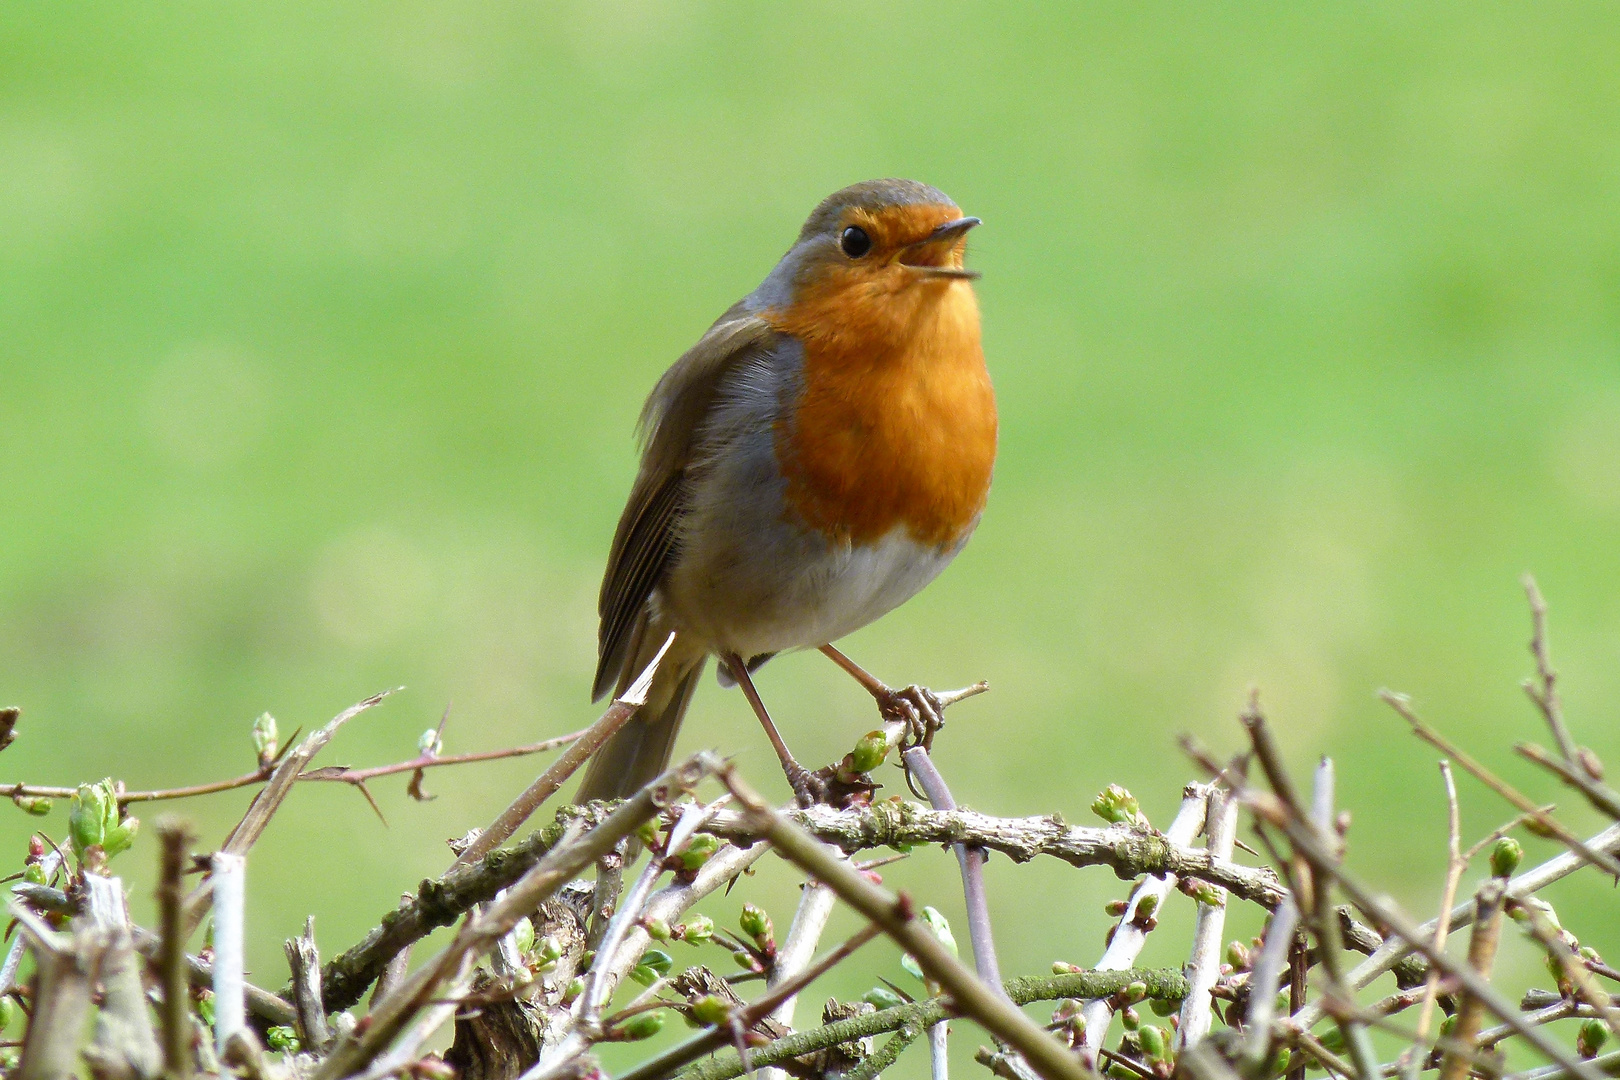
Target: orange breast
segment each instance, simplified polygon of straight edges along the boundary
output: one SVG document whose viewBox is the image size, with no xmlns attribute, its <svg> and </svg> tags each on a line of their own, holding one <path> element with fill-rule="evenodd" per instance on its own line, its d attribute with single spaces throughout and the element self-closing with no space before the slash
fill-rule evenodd
<svg viewBox="0 0 1620 1080">
<path fill-rule="evenodd" d="M 916 283 L 903 270 L 893 283 L 868 281 L 854 290 L 831 281 L 800 296 L 788 312 L 766 314 L 773 327 L 798 339 L 804 346 L 804 393 L 791 422 L 784 422 L 777 432 L 777 457 L 787 479 L 787 499 L 792 509 L 814 528 L 855 544 L 875 541 L 902 526 L 917 542 L 946 547 L 960 540 L 984 509 L 996 450 L 997 423 L 994 396 L 982 354 L 977 304 L 966 282 Z"/>
</svg>

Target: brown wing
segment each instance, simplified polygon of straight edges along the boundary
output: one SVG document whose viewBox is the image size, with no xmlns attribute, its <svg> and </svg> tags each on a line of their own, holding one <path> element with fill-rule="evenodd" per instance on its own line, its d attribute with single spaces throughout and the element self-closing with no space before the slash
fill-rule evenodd
<svg viewBox="0 0 1620 1080">
<path fill-rule="evenodd" d="M 737 304 L 716 322 L 698 343 L 671 366 L 652 391 L 641 415 L 643 446 L 641 466 L 617 528 L 599 598 L 599 659 L 593 686 L 593 699 L 599 699 L 615 685 L 630 650 L 634 627 L 650 595 L 675 556 L 679 523 L 685 504 L 684 473 L 723 378 L 740 364 L 772 348 L 779 337 L 769 326 Z"/>
</svg>

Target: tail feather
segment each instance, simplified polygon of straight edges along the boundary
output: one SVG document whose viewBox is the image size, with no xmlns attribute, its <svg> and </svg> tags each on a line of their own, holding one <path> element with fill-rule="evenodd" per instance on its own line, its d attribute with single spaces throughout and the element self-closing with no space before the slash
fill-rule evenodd
<svg viewBox="0 0 1620 1080">
<path fill-rule="evenodd" d="M 626 798 L 662 773 L 670 761 L 680 725 L 705 666 L 704 657 L 682 669 L 673 669 L 667 678 L 663 669 L 655 677 L 647 705 L 595 753 L 574 801 L 580 803 L 601 799 Z"/>
</svg>

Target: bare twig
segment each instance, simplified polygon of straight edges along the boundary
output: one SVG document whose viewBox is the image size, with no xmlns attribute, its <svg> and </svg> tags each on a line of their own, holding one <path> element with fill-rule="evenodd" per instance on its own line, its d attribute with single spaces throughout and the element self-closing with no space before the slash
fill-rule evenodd
<svg viewBox="0 0 1620 1080">
<path fill-rule="evenodd" d="M 1291 896 L 1273 913 L 1259 957 L 1255 961 L 1250 977 L 1250 989 L 1243 1057 L 1252 1068 L 1269 1060 L 1272 1033 L 1272 1020 L 1275 1014 L 1277 995 L 1292 947 L 1299 918 L 1298 910 Z"/>
<path fill-rule="evenodd" d="M 1529 799 L 1501 780 L 1470 756 L 1441 736 L 1420 719 L 1412 709 L 1408 698 L 1388 690 L 1380 690 L 1380 697 L 1408 722 L 1416 735 L 1445 754 L 1552 835 L 1582 858 L 1615 876 L 1620 876 L 1620 862 L 1606 852 L 1588 846 L 1559 821 L 1543 811 Z"/>
<path fill-rule="evenodd" d="M 1500 879 L 1488 878 L 1475 893 L 1476 916 L 1469 944 L 1468 964 L 1481 980 L 1489 981 L 1499 940 L 1504 890 Z M 1467 1047 L 1473 1047 L 1482 1025 L 1484 1006 L 1477 994 L 1465 987 L 1460 999 L 1453 1039 Z M 1470 1060 L 1459 1053 L 1448 1052 L 1442 1060 L 1440 1080 L 1464 1080 L 1470 1069 Z"/>
<path fill-rule="evenodd" d="M 1434 937 L 1435 948 L 1444 950 L 1450 929 L 1450 916 L 1460 879 L 1468 863 L 1461 850 L 1460 831 L 1460 812 L 1454 777 L 1448 760 L 1442 758 L 1439 762 L 1448 806 L 1448 860 Z M 1440 981 L 1438 972 L 1431 969 L 1426 979 L 1414 1043 L 1402 1058 L 1409 1080 L 1415 1078 L 1421 1059 L 1427 1052 L 1427 1039 Z"/>
<path fill-rule="evenodd" d="M 1539 682 L 1525 679 L 1524 689 L 1543 714 L 1564 760 L 1572 764 L 1577 762 L 1578 749 L 1563 719 L 1560 701 L 1556 686 L 1557 674 L 1551 663 L 1547 631 L 1547 606 L 1533 576 L 1526 573 L 1522 581 L 1532 613 L 1532 636 L 1529 647 L 1536 664 Z"/>
<path fill-rule="evenodd" d="M 258 839 L 297 781 L 299 774 L 345 723 L 384 700 L 392 691 L 384 691 L 360 702 L 345 710 L 323 727 L 312 733 L 284 755 L 220 849 L 224 855 L 244 855 Z M 197 928 L 210 898 L 209 884 L 206 880 L 187 897 L 184 909 L 184 929 L 187 936 Z"/>
<path fill-rule="evenodd" d="M 1004 854 L 1019 864 L 1044 854 L 1078 867 L 1107 866 L 1123 881 L 1146 875 L 1196 879 L 1224 888 L 1237 896 L 1272 909 L 1287 892 L 1270 868 L 1254 868 L 1213 857 L 1208 850 L 1191 848 L 1172 839 L 1125 825 L 1102 827 L 1070 825 L 1056 817 L 999 818 L 966 809 L 939 812 L 912 802 L 880 802 L 864 808 L 840 810 L 822 805 L 783 811 L 793 823 L 848 853 L 883 847 L 964 843 Z M 739 841 L 754 839 L 748 822 L 739 814 L 720 814 L 706 831 Z"/>
<path fill-rule="evenodd" d="M 1216 887 L 1210 902 L 1199 905 L 1193 946 L 1188 966 L 1189 992 L 1180 1013 L 1179 1036 L 1183 1049 L 1196 1044 L 1210 1031 L 1212 1003 L 1210 992 L 1219 977 L 1226 910 L 1226 891 Z M 1234 843 L 1239 803 L 1223 788 L 1212 785 L 1209 796 L 1209 807 L 1206 815 L 1207 851 L 1216 859 L 1230 859 Z"/>
<path fill-rule="evenodd" d="M 1145 944 L 1147 934 L 1157 923 L 1157 912 L 1176 881 L 1175 874 L 1149 877 L 1136 887 L 1128 902 L 1126 910 L 1117 923 L 1101 958 L 1096 966 L 1096 970 L 1118 970 L 1132 967 Z M 1188 846 L 1204 827 L 1208 803 L 1209 787 L 1201 784 L 1188 784 L 1183 792 L 1183 798 L 1175 818 L 1164 834 L 1165 843 Z M 1085 1023 L 1084 1046 L 1094 1054 L 1106 1039 L 1114 1010 L 1113 1003 L 1104 997 L 1086 1001 L 1082 1013 Z"/>
<path fill-rule="evenodd" d="M 36 968 L 32 1009 L 18 1074 L 19 1080 L 68 1080 L 75 1075 L 80 1056 L 80 1038 L 91 1007 L 92 981 L 104 947 L 104 938 L 92 928 L 81 929 L 72 936 L 58 933 L 15 901 L 10 910 L 19 925 L 19 933 L 35 956 Z"/>
<path fill-rule="evenodd" d="M 97 976 L 102 988 L 100 1007 L 96 1013 L 93 1041 L 85 1052 L 94 1074 L 102 1078 L 155 1078 L 161 1070 L 162 1057 L 151 1023 L 141 976 L 141 969 L 132 946 L 121 880 L 86 872 L 83 879 L 88 893 L 87 916 L 105 943 Z"/>
<path fill-rule="evenodd" d="M 828 887 L 810 878 L 804 884 L 792 923 L 777 953 L 776 962 L 770 973 L 769 986 L 774 989 L 794 977 L 808 966 L 836 903 L 836 894 Z M 791 1029 L 797 995 L 787 995 L 770 1015 L 772 1019 Z"/>
<path fill-rule="evenodd" d="M 247 1011 L 266 1025 L 292 1025 L 296 1023 L 296 1011 L 290 1003 L 277 995 L 244 981 L 243 988 Z M 136 951 L 160 971 L 163 960 L 163 946 L 160 936 L 138 926 L 131 926 Z M 211 989 L 213 984 L 213 964 L 190 954 L 183 954 L 185 976 L 191 988 L 196 990 Z M 198 1072 L 208 1071 L 199 1060 Z"/>
<path fill-rule="evenodd" d="M 1596 809 L 1612 818 L 1620 819 L 1620 793 L 1592 777 L 1583 765 L 1560 760 L 1552 756 L 1544 749 L 1534 744 L 1516 743 L 1513 749 L 1522 756 L 1556 774 L 1567 784 L 1579 790 Z"/>
<path fill-rule="evenodd" d="M 213 856 L 211 862 L 211 887 L 214 918 L 214 945 L 213 984 L 215 1016 L 216 1051 L 224 1058 L 227 1039 L 245 1024 L 243 948 L 245 863 L 242 855 L 220 852 Z"/>
<path fill-rule="evenodd" d="M 485 829 L 456 859 L 452 868 L 471 865 L 502 844 L 547 800 L 615 733 L 633 716 L 645 701 L 652 679 L 675 639 L 672 632 L 652 660 L 622 696 L 615 699 L 601 717 L 589 728 Z"/>
<path fill-rule="evenodd" d="M 951 994 L 956 1008 L 1017 1049 L 1044 1078 L 1079 1080 L 1087 1075 L 1077 1058 L 1012 1005 L 997 990 L 988 987 L 962 965 L 916 917 L 909 901 L 881 889 L 767 804 L 726 765 L 718 774 L 775 849 L 805 872 L 827 884 L 862 915 L 877 924 L 915 957 L 922 970 Z"/>
<path fill-rule="evenodd" d="M 161 947 L 158 964 L 164 998 L 161 1010 L 165 1071 L 170 1080 L 187 1080 L 192 1074 L 190 1011 L 182 912 L 184 890 L 182 881 L 188 846 L 192 839 L 187 826 L 174 818 L 164 816 L 156 824 L 161 851 L 159 880 L 156 892 L 160 918 Z"/>
<path fill-rule="evenodd" d="M 288 961 L 294 993 L 294 1003 L 298 1013 L 298 1028 L 303 1045 L 314 1053 L 324 1050 L 330 1037 L 322 994 L 320 958 L 314 935 L 314 916 L 307 917 L 303 935 L 284 942 L 284 951 Z"/>
</svg>

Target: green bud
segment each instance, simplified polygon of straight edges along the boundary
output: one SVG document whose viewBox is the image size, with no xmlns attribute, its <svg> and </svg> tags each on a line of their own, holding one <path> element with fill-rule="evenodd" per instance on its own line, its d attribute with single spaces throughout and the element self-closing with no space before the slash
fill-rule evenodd
<svg viewBox="0 0 1620 1080">
<path fill-rule="evenodd" d="M 909 974 L 919 980 L 925 980 L 925 976 L 920 966 L 912 954 L 907 953 L 902 955 L 900 962 L 902 968 Z"/>
<path fill-rule="evenodd" d="M 882 729 L 870 732 L 857 743 L 851 755 L 851 766 L 856 773 L 869 773 L 883 763 L 889 750 L 887 739 Z"/>
<path fill-rule="evenodd" d="M 296 1053 L 302 1048 L 294 1026 L 272 1026 L 266 1030 L 266 1044 L 270 1050 L 285 1053 Z"/>
<path fill-rule="evenodd" d="M 196 1003 L 196 1010 L 199 1016 L 210 1029 L 214 1028 L 215 1020 L 215 1001 L 212 993 L 204 990 Z"/>
<path fill-rule="evenodd" d="M 1151 1061 L 1160 1061 L 1167 1060 L 1168 1044 L 1164 1030 L 1154 1025 L 1144 1025 L 1139 1028 L 1138 1034 L 1144 1055 Z"/>
<path fill-rule="evenodd" d="M 1491 872 L 1494 877 L 1506 879 L 1511 877 L 1516 871 L 1522 859 L 1523 850 L 1520 844 L 1511 837 L 1502 837 L 1496 843 L 1490 855 Z"/>
<path fill-rule="evenodd" d="M 1139 1080 L 1138 1074 L 1120 1063 L 1116 1062 L 1109 1065 L 1104 1074 L 1112 1080 Z"/>
<path fill-rule="evenodd" d="M 35 816 L 46 816 L 52 811 L 54 804 L 53 799 L 46 797 L 15 796 L 13 800 L 16 805 L 26 813 Z"/>
<path fill-rule="evenodd" d="M 693 836 L 679 857 L 684 868 L 689 871 L 695 871 L 704 865 L 719 849 L 720 841 L 711 834 L 699 833 Z"/>
<path fill-rule="evenodd" d="M 1560 958 L 1551 952 L 1547 952 L 1544 957 L 1546 969 L 1554 979 L 1561 982 L 1567 979 L 1567 972 Z"/>
<path fill-rule="evenodd" d="M 1105 912 L 1109 917 L 1116 918 L 1122 917 L 1129 909 L 1129 901 L 1126 899 L 1115 899 L 1107 902 L 1105 906 Z"/>
<path fill-rule="evenodd" d="M 1190 894 L 1194 900 L 1207 906 L 1220 906 L 1224 903 L 1224 899 L 1219 888 L 1206 882 L 1192 882 Z"/>
<path fill-rule="evenodd" d="M 1458 1020 L 1456 1014 L 1446 1015 L 1439 1027 L 1438 1031 L 1440 1035 L 1448 1037 L 1454 1034 Z"/>
<path fill-rule="evenodd" d="M 627 1020 L 615 1030 L 615 1036 L 624 1041 L 639 1041 L 655 1036 L 662 1030 L 664 1019 L 662 1009 L 636 1014 Z"/>
<path fill-rule="evenodd" d="M 1060 960 L 1052 961 L 1051 970 L 1056 975 L 1076 973 L 1084 970 L 1077 965 Z"/>
<path fill-rule="evenodd" d="M 279 750 L 278 731 L 276 719 L 266 711 L 253 721 L 251 728 L 251 737 L 260 763 L 268 763 L 274 760 Z"/>
<path fill-rule="evenodd" d="M 1139 921 L 1145 921 L 1153 918 L 1159 903 L 1159 896 L 1149 893 L 1141 897 L 1136 906 L 1133 919 Z"/>
<path fill-rule="evenodd" d="M 73 848 L 81 859 L 89 847 L 101 845 L 105 839 L 106 795 L 99 784 L 80 784 L 73 798 L 73 804 L 69 816 L 70 839 Z"/>
<path fill-rule="evenodd" d="M 547 935 L 536 943 L 535 954 L 542 964 L 548 965 L 553 964 L 563 956 L 563 947 L 561 941 L 554 935 Z"/>
<path fill-rule="evenodd" d="M 686 921 L 683 926 L 681 938 L 692 945 L 701 945 L 713 939 L 715 926 L 712 920 L 702 915 L 696 915 Z"/>
<path fill-rule="evenodd" d="M 658 917 L 654 917 L 644 921 L 644 926 L 651 938 L 661 942 L 671 940 L 671 928 L 665 919 Z"/>
<path fill-rule="evenodd" d="M 691 1011 L 693 1018 L 706 1025 L 718 1025 L 727 1022 L 731 1014 L 731 1005 L 723 998 L 713 994 L 704 996 L 692 1004 Z"/>
<path fill-rule="evenodd" d="M 901 1006 L 905 1003 L 903 997 L 886 987 L 873 987 L 864 994 L 861 1000 L 872 1005 L 880 1011 Z"/>
<path fill-rule="evenodd" d="M 925 906 L 922 910 L 921 917 L 929 929 L 953 957 L 959 956 L 958 946 L 947 920 L 938 910 L 930 906 Z"/>
<path fill-rule="evenodd" d="M 1234 940 L 1228 944 L 1225 953 L 1225 962 L 1233 967 L 1237 971 L 1247 970 L 1250 962 L 1250 953 L 1247 947 L 1240 942 Z"/>
<path fill-rule="evenodd" d="M 652 847 L 656 845 L 658 833 L 658 822 L 654 820 L 649 820 L 642 823 L 637 829 L 635 834 L 644 847 Z"/>
<path fill-rule="evenodd" d="M 1591 1018 L 1584 1021 L 1579 1029 L 1576 1044 L 1579 1055 L 1583 1058 L 1592 1058 L 1598 1055 L 1607 1040 L 1609 1032 L 1604 1022 L 1596 1018 Z"/>
<path fill-rule="evenodd" d="M 1319 1040 L 1325 1048 L 1336 1054 L 1342 1054 L 1346 1052 L 1347 1046 L 1342 1030 L 1335 1026 L 1325 1029 L 1320 1036 Z M 1442 1034 L 1446 1033 L 1442 1024 Z M 1449 1020 L 1455 1017 L 1448 1017 Z"/>
<path fill-rule="evenodd" d="M 1141 814 L 1138 801 L 1128 790 L 1116 784 L 1111 784 L 1098 795 L 1091 805 L 1092 811 L 1109 823 L 1133 824 L 1146 824 Z"/>
<path fill-rule="evenodd" d="M 529 918 L 525 917 L 519 920 L 512 932 L 514 943 L 519 954 L 528 954 L 533 950 L 535 943 L 534 928 Z"/>
<path fill-rule="evenodd" d="M 20 1063 L 21 1055 L 19 1047 L 0 1047 L 0 1069 L 8 1073 L 17 1068 Z"/>
<path fill-rule="evenodd" d="M 763 948 L 766 941 L 773 939 L 774 931 L 770 917 L 764 910 L 750 903 L 744 903 L 739 921 L 742 931 L 755 940 L 756 944 Z"/>
<path fill-rule="evenodd" d="M 1123 1027 L 1126 1031 L 1135 1032 L 1140 1028 L 1140 1015 L 1134 1007 L 1128 1006 L 1120 1010 L 1120 1016 Z"/>
<path fill-rule="evenodd" d="M 1593 962 L 1601 962 L 1601 957 L 1597 950 L 1589 946 L 1582 946 L 1576 952 L 1582 959 Z"/>
<path fill-rule="evenodd" d="M 0 1032 L 11 1026 L 16 1017 L 17 1010 L 15 1002 L 10 996 L 0 997 Z"/>
<path fill-rule="evenodd" d="M 576 976 L 569 983 L 565 989 L 561 1000 L 561 1004 L 567 1005 L 578 999 L 585 989 L 584 977 Z"/>
<path fill-rule="evenodd" d="M 131 846 L 140 824 L 139 820 L 133 817 L 126 817 L 117 825 L 106 830 L 103 842 L 103 849 L 108 859 L 126 850 Z"/>
<path fill-rule="evenodd" d="M 419 736 L 417 747 L 420 755 L 426 757 L 439 757 L 443 747 L 441 733 L 436 729 L 427 729 Z"/>
<path fill-rule="evenodd" d="M 47 884 L 47 877 L 43 866 L 37 863 L 31 863 L 25 866 L 23 876 L 25 881 L 31 884 L 42 885 Z"/>
<path fill-rule="evenodd" d="M 1120 995 L 1123 1001 L 1128 1004 L 1133 1004 L 1142 1000 L 1147 997 L 1147 986 L 1145 982 L 1139 980 L 1129 984 L 1122 990 Z"/>
<path fill-rule="evenodd" d="M 647 952 L 637 966 L 632 970 L 631 975 L 635 980 L 645 986 L 650 986 L 669 973 L 674 961 L 668 953 L 654 949 Z"/>
<path fill-rule="evenodd" d="M 1283 1076 L 1289 1069 L 1293 1060 L 1293 1054 L 1285 1048 L 1279 1046 L 1274 1052 L 1269 1064 L 1268 1076 Z"/>
<path fill-rule="evenodd" d="M 751 971 L 759 970 L 759 965 L 752 953 L 745 949 L 738 949 L 733 951 L 732 956 L 735 963 L 743 969 Z"/>
<path fill-rule="evenodd" d="M 1178 1012 L 1181 1004 L 1173 1000 L 1158 998 L 1150 998 L 1149 1003 L 1150 1007 L 1154 1014 L 1161 1017 L 1167 1017 Z"/>
</svg>

